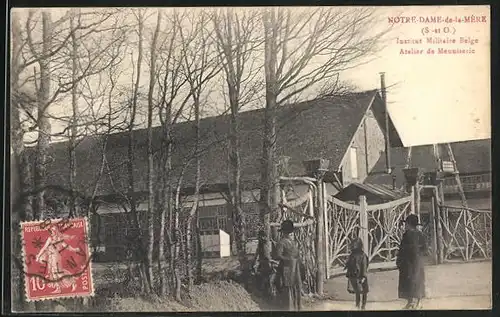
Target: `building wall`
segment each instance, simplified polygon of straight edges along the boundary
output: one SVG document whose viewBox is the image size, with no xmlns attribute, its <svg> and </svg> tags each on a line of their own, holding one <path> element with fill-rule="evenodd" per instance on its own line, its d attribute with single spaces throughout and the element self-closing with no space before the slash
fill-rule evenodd
<svg viewBox="0 0 500 317">
<path fill-rule="evenodd" d="M 385 149 L 385 141 L 383 131 L 375 118 L 371 109 L 370 109 L 365 116 L 364 122 L 360 126 L 353 139 L 351 148 L 356 148 L 357 156 L 357 163 L 358 177 L 353 179 L 351 171 L 352 164 L 351 157 L 348 150 L 342 166 L 344 187 L 351 183 L 357 182 L 362 183 L 366 178 L 382 155 Z"/>
<path fill-rule="evenodd" d="M 491 197 L 483 197 L 479 198 L 467 198 L 467 204 L 469 208 L 480 210 L 492 210 L 492 204 Z M 427 200 L 421 202 L 421 213 L 425 214 L 426 213 L 430 213 L 431 209 L 431 202 Z M 460 199 L 454 199 L 450 200 L 445 198 L 445 205 L 450 206 L 454 206 L 459 207 L 462 205 Z"/>
<path fill-rule="evenodd" d="M 326 194 L 332 196 L 333 196 L 340 192 L 339 191 L 336 187 L 329 183 L 325 183 L 326 190 Z"/>
<path fill-rule="evenodd" d="M 492 210 L 492 204 L 491 197 L 487 197 L 485 198 L 479 198 L 467 199 L 467 204 L 469 208 L 481 210 Z M 461 206 L 461 200 L 445 200 L 445 204 L 451 206 Z"/>
<path fill-rule="evenodd" d="M 221 194 L 218 193 L 202 194 L 199 203 L 199 224 L 201 230 L 209 230 L 216 227 L 223 230 L 232 235 L 232 218 L 231 211 L 227 202 Z M 258 221 L 259 207 L 259 203 L 260 195 L 258 190 L 246 191 L 242 193 L 243 209 L 245 213 L 248 217 L 247 222 L 249 237 L 256 236 L 257 231 L 256 221 Z M 102 204 L 97 211 L 98 214 L 102 215 L 102 219 L 107 219 L 114 214 L 121 214 L 125 211 L 117 204 Z M 293 186 L 284 186 L 287 190 L 287 198 L 291 200 L 295 199 L 305 194 L 308 190 L 308 185 L 302 184 L 296 184 Z M 184 207 L 188 210 L 192 205 L 195 196 L 188 196 L 182 199 Z M 139 203 L 137 210 L 139 214 L 145 216 L 147 209 L 147 202 Z M 101 223 L 101 240 L 104 241 L 103 233 L 105 229 Z M 119 227 L 126 224 L 121 221 L 116 221 Z M 112 219 L 123 218 L 118 215 Z M 108 224 L 113 222 L 108 221 Z"/>
</svg>

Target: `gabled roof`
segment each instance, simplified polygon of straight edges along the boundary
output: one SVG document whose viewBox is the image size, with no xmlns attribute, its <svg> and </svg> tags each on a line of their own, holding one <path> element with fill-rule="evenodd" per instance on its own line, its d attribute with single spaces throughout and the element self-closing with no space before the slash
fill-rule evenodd
<svg viewBox="0 0 500 317">
<path fill-rule="evenodd" d="M 399 199 L 408 195 L 406 193 L 398 189 L 393 189 L 387 185 L 381 185 L 365 183 L 351 183 L 334 196 L 341 200 L 348 201 L 353 199 L 357 199 L 360 195 L 364 195 L 368 194 L 386 201 L 390 201 Z"/>
<path fill-rule="evenodd" d="M 451 147 L 455 158 L 458 170 L 460 174 L 491 173 L 491 139 L 483 139 L 481 140 L 475 140 L 451 143 Z M 411 167 L 420 167 L 425 172 L 435 171 L 437 164 L 434 157 L 432 144 L 420 146 L 412 147 L 411 158 Z M 396 178 L 397 187 L 404 186 L 404 176 L 402 171 L 405 167 L 408 152 L 408 148 L 391 148 L 391 165 L 393 169 L 393 174 Z M 366 178 L 365 183 L 382 184 L 392 184 L 392 176 L 385 174 L 385 156 L 382 155 L 369 176 Z M 444 160 L 449 160 L 445 145 L 440 145 L 441 158 Z"/>
<path fill-rule="evenodd" d="M 383 120 L 383 105 L 380 97 L 376 90 L 313 100 L 280 107 L 277 111 L 277 147 L 278 155 L 289 156 L 289 174 L 296 176 L 305 174 L 302 161 L 318 158 L 329 158 L 331 170 L 337 169 L 366 111 L 372 107 L 377 120 Z M 203 184 L 223 184 L 228 182 L 227 145 L 227 136 L 229 128 L 229 116 L 218 116 L 202 119 L 200 123 L 203 149 L 201 169 Z M 262 154 L 262 138 L 264 111 L 260 109 L 241 113 L 240 118 L 242 181 L 256 183 L 260 178 L 260 158 Z M 128 135 L 126 132 L 109 135 L 106 150 L 106 159 L 110 166 L 110 178 L 106 168 L 97 193 L 103 195 L 118 191 L 125 191 L 127 187 L 127 172 L 126 168 Z M 76 148 L 78 189 L 88 194 L 92 191 L 101 166 L 102 154 L 102 139 L 95 137 L 86 137 Z M 173 126 L 173 168 L 178 176 L 184 164 L 192 155 L 195 138 L 195 126 L 193 122 L 183 122 Z M 134 131 L 135 143 L 135 167 L 134 174 L 136 191 L 147 191 L 147 129 Z M 67 143 L 52 144 L 51 153 L 52 160 L 48 167 L 48 182 L 54 184 L 68 184 L 69 169 Z M 153 132 L 154 151 L 158 152 L 161 146 L 162 128 L 156 127 Z M 188 187 L 194 184 L 194 168 L 186 168 L 183 186 Z M 401 139 L 390 121 L 392 146 L 401 146 Z"/>
</svg>

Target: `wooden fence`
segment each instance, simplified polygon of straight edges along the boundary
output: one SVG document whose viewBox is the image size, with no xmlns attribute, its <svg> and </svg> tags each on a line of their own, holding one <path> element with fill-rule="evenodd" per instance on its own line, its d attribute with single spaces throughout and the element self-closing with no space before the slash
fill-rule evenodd
<svg viewBox="0 0 500 317">
<path fill-rule="evenodd" d="M 492 255 L 492 218 L 491 211 L 477 210 L 471 208 L 441 205 L 440 208 L 440 219 L 442 228 L 443 252 L 443 256 L 444 260 L 460 259 L 467 261 L 473 259 L 482 258 L 489 259 Z"/>
<path fill-rule="evenodd" d="M 346 203 L 331 196 L 327 203 L 327 232 L 328 236 L 327 257 L 328 261 L 327 276 L 336 275 L 343 271 L 350 249 L 350 243 L 357 235 L 362 239 L 366 253 L 370 260 L 372 267 L 393 266 L 403 231 L 401 224 L 406 216 L 414 212 L 413 195 L 408 196 L 391 202 L 374 205 L 367 205 L 365 196 L 361 196 L 358 205 Z"/>
<path fill-rule="evenodd" d="M 307 185 L 307 189 L 301 196 L 291 200 L 287 200 L 287 196 L 283 189 L 281 196 L 280 212 L 276 214 L 272 214 L 271 226 L 276 229 L 280 226 L 281 222 L 285 220 L 292 220 L 297 228 L 294 233 L 295 240 L 297 241 L 301 258 L 305 271 L 305 292 L 315 292 L 318 286 L 316 277 L 318 272 L 317 247 L 318 248 L 316 241 L 317 233 L 316 220 L 319 208 L 317 208 L 319 196 L 322 187 L 316 180 L 305 177 L 287 178 L 282 177 L 291 184 L 299 183 Z"/>
</svg>

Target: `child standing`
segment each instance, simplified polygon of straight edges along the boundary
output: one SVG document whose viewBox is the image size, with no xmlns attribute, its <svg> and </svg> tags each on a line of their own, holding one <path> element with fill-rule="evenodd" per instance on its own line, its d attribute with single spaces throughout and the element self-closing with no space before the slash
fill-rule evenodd
<svg viewBox="0 0 500 317">
<path fill-rule="evenodd" d="M 352 249 L 346 264 L 347 271 L 346 276 L 348 279 L 348 292 L 356 295 L 356 307 L 364 310 L 366 306 L 367 298 L 367 294 L 369 290 L 367 276 L 366 277 L 368 266 L 368 256 L 364 253 L 363 248 L 363 243 L 359 237 L 352 243 Z"/>
</svg>

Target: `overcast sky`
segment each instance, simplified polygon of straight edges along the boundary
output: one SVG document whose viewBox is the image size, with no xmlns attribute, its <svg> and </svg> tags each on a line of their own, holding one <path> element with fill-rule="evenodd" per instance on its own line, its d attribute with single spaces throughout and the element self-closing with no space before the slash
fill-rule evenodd
<svg viewBox="0 0 500 317">
<path fill-rule="evenodd" d="M 417 18 L 416 23 L 398 24 L 389 36 L 388 45 L 369 63 L 343 73 L 342 78 L 350 81 L 361 89 L 372 89 L 380 87 L 379 72 L 385 72 L 388 89 L 389 112 L 406 146 L 425 144 L 451 142 L 475 139 L 490 138 L 490 20 L 488 7 L 461 7 L 428 6 L 424 7 L 381 7 L 377 8 L 381 17 L 380 29 L 388 27 L 389 17 L 401 16 Z M 431 17 L 462 17 L 471 15 L 487 17 L 487 23 L 430 23 L 419 20 Z M 477 39 L 477 44 L 461 43 L 456 44 L 430 45 L 425 42 L 431 33 L 426 34 L 425 30 L 438 30 L 432 36 L 444 39 L 455 39 L 458 43 L 461 37 L 469 39 Z M 475 54 L 438 54 L 439 47 L 447 49 L 475 49 Z M 425 54 L 399 54 L 401 49 L 423 49 Z M 398 39 L 415 41 L 422 40 L 422 44 L 397 44 Z M 215 94 L 211 99 L 215 104 L 221 103 L 220 94 Z M 434 48 L 437 54 L 431 55 L 426 54 L 428 48 Z M 57 130 L 57 123 L 53 128 Z"/>
<path fill-rule="evenodd" d="M 402 15 L 419 17 L 442 16 L 458 17 L 472 15 L 486 15 L 488 23 L 452 23 L 448 25 L 442 24 L 400 24 L 394 36 L 407 39 L 425 39 L 421 32 L 422 28 L 441 29 L 441 38 L 453 38 L 459 41 L 461 37 L 469 37 L 478 39 L 479 43 L 472 45 L 398 45 L 395 40 L 380 54 L 380 58 L 373 62 L 351 71 L 346 75 L 362 87 L 368 89 L 379 84 L 378 72 L 386 72 L 386 86 L 394 85 L 388 93 L 389 109 L 405 145 L 413 145 L 449 142 L 487 138 L 491 138 L 490 110 L 490 30 L 489 7 L 464 7 L 427 6 L 423 7 L 405 7 L 404 9 L 384 8 L 379 9 L 386 17 L 402 11 Z M 462 55 L 399 55 L 402 47 L 408 49 L 414 47 L 426 50 L 431 47 L 456 48 L 474 48 L 476 54 Z M 443 36 L 445 26 L 456 29 L 455 35 Z"/>
</svg>

